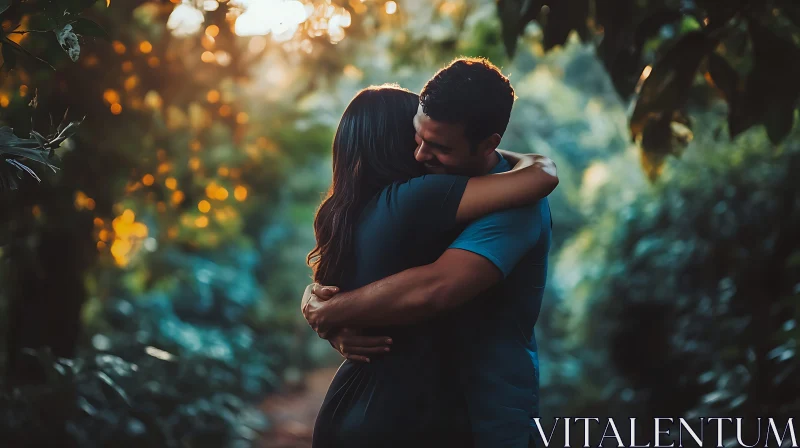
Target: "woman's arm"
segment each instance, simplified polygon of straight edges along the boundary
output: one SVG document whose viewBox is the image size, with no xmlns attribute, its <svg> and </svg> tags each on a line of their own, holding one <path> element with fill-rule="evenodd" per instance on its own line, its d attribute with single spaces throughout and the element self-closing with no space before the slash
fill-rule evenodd
<svg viewBox="0 0 800 448">
<path fill-rule="evenodd" d="M 526 155 L 500 149 L 495 150 L 502 155 L 513 169 L 520 169 L 532 165 L 532 159 L 524 156 Z"/>
<path fill-rule="evenodd" d="M 500 150 L 501 154 L 511 162 L 517 159 L 514 168 L 509 172 L 474 177 L 469 179 L 459 205 L 456 215 L 456 222 L 461 223 L 471 221 L 483 216 L 497 211 L 529 205 L 547 196 L 555 189 L 558 184 L 557 172 L 555 164 L 552 160 L 544 156 L 533 154 L 523 155 Z"/>
</svg>

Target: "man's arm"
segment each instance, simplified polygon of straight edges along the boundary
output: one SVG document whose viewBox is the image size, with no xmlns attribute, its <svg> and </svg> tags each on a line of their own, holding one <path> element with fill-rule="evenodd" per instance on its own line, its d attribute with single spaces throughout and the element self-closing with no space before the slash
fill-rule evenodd
<svg viewBox="0 0 800 448">
<path fill-rule="evenodd" d="M 326 302 L 311 294 L 305 304 L 303 312 L 310 325 L 322 335 L 333 328 L 402 325 L 418 322 L 465 303 L 502 279 L 502 272 L 490 261 L 481 255 L 458 249 L 448 249 L 435 263 L 409 269 L 355 290 L 338 294 Z"/>
<path fill-rule="evenodd" d="M 509 274 L 520 259 L 537 244 L 543 226 L 551 224 L 543 219 L 541 203 L 531 206 L 492 214 L 469 225 L 437 261 L 431 264 L 410 269 L 378 281 L 351 292 L 339 294 L 329 301 L 321 300 L 312 295 L 304 304 L 303 312 L 310 325 L 323 337 L 332 328 L 354 326 L 402 325 L 417 322 L 438 313 L 457 306 L 476 296 Z"/>
</svg>

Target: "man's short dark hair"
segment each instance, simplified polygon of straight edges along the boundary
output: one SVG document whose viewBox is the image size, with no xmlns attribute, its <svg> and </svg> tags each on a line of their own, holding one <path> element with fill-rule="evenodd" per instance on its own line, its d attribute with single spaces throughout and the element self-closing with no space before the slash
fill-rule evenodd
<svg viewBox="0 0 800 448">
<path fill-rule="evenodd" d="M 466 136 L 474 145 L 495 133 L 502 136 L 507 127 L 515 97 L 514 91 L 507 77 L 502 74 L 499 69 L 485 58 L 458 58 L 435 74 L 427 83 L 420 94 L 420 101 L 424 113 L 436 121 L 464 124 Z"/>
</svg>

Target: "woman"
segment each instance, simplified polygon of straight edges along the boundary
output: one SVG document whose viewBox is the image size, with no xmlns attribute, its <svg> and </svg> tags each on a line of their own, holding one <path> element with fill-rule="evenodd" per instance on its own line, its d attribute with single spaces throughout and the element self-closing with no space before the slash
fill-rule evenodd
<svg viewBox="0 0 800 448">
<path fill-rule="evenodd" d="M 333 142 L 333 183 L 315 218 L 317 245 L 308 257 L 316 283 L 340 286 L 343 291 L 354 289 L 409 268 L 433 262 L 446 248 L 459 225 L 498 210 L 532 204 L 551 192 L 558 180 L 544 172 L 529 157 L 503 153 L 515 166 L 513 175 L 490 175 L 471 178 L 451 175 L 424 175 L 423 167 L 413 158 L 416 145 L 413 121 L 419 102 L 417 95 L 398 87 L 382 86 L 365 89 L 356 95 L 342 116 Z M 420 447 L 469 446 L 469 430 L 463 410 L 454 405 L 460 395 L 437 353 L 435 321 L 393 330 L 392 352 L 386 356 L 372 357 L 368 363 L 347 359 L 334 377 L 315 424 L 313 447 Z M 432 213 L 445 218 L 433 221 L 426 219 Z M 381 330 L 373 329 L 368 333 L 379 336 Z M 331 339 L 334 344 L 343 335 L 334 335 Z"/>
</svg>

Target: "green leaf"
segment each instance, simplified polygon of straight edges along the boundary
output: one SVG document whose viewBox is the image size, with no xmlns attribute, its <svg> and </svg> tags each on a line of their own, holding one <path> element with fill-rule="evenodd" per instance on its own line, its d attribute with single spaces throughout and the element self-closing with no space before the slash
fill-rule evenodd
<svg viewBox="0 0 800 448">
<path fill-rule="evenodd" d="M 513 57 L 516 50 L 517 43 L 520 32 L 520 25 L 519 20 L 523 3 L 523 0 L 499 0 L 497 3 L 498 13 L 501 23 L 501 27 L 504 44 L 509 57 Z"/>
<path fill-rule="evenodd" d="M 22 171 L 26 172 L 38 182 L 41 182 L 41 180 L 38 176 L 32 169 L 20 162 L 16 160 L 12 159 L 6 159 L 6 162 Z"/>
<path fill-rule="evenodd" d="M 654 65 L 650 74 L 643 83 L 636 105 L 630 120 L 630 130 L 634 139 L 640 136 L 649 120 L 653 117 L 671 116 L 673 112 L 681 108 L 685 105 L 691 87 L 700 64 L 703 59 L 716 45 L 718 41 L 699 31 L 688 33 L 680 38 Z"/>
<path fill-rule="evenodd" d="M 740 76 L 724 57 L 715 52 L 711 52 L 708 57 L 708 72 L 716 88 L 720 90 L 728 104 L 728 123 L 729 135 L 733 138 L 746 130 L 756 123 L 753 109 L 747 106 L 746 98 Z"/>
<path fill-rule="evenodd" d="M 680 27 L 680 31 L 685 32 L 694 31 L 702 29 L 702 27 L 696 18 L 691 16 L 686 16 L 681 20 Z"/>
<path fill-rule="evenodd" d="M 16 136 L 13 132 L 13 128 L 6 126 L 2 126 L 4 127 L 0 127 L 0 147 L 9 146 L 24 148 L 30 148 L 34 149 L 39 148 L 40 145 L 35 140 L 29 139 L 24 139 Z"/>
<path fill-rule="evenodd" d="M 47 31 L 51 31 L 59 27 L 55 20 L 54 20 L 44 12 L 37 10 L 37 11 L 30 13 L 28 22 L 26 26 L 28 30 Z"/>
<path fill-rule="evenodd" d="M 672 116 L 671 115 L 664 115 L 656 119 L 648 120 L 642 132 L 642 144 L 641 163 L 644 171 L 648 178 L 652 181 L 656 180 L 662 170 L 667 155 L 672 152 L 672 135 L 671 124 Z"/>
<path fill-rule="evenodd" d="M 48 161 L 46 157 L 46 153 L 40 150 L 29 149 L 25 148 L 20 148 L 0 146 L 0 154 L 11 155 L 28 159 L 45 165 L 49 167 L 53 168 L 53 165 Z"/>
<path fill-rule="evenodd" d="M 59 145 L 64 139 L 59 140 L 60 136 L 49 142 L 43 140 L 45 140 L 42 136 L 35 133 L 33 139 L 22 139 L 18 137 L 13 133 L 13 129 L 9 127 L 2 127 L 0 130 L 0 156 L 13 156 L 20 157 L 31 160 L 44 165 L 55 172 L 57 168 L 50 160 L 51 150 Z M 39 140 L 41 136 L 42 140 Z"/>
<path fill-rule="evenodd" d="M 537 17 L 543 5 L 543 0 L 497 0 L 498 15 L 501 22 L 501 27 L 504 46 L 509 57 L 514 57 L 519 36 L 523 33 L 527 25 Z"/>
<path fill-rule="evenodd" d="M 3 48 L 9 45 L 15 50 L 25 54 L 34 59 L 39 61 L 43 63 L 55 71 L 54 67 L 46 61 L 34 55 L 29 51 L 20 45 L 4 37 L 2 40 Z"/>
<path fill-rule="evenodd" d="M 121 398 L 126 404 L 130 405 L 131 403 L 129 398 L 125 391 L 110 378 L 105 372 L 99 371 L 95 375 L 107 386 L 106 389 L 113 392 L 117 396 Z"/>
<path fill-rule="evenodd" d="M 571 31 L 575 29 L 584 41 L 588 36 L 588 31 L 587 22 L 589 15 L 590 5 L 588 0 L 562 0 L 549 3 L 549 9 L 543 29 L 544 35 L 543 45 L 546 50 L 565 43 Z"/>
<path fill-rule="evenodd" d="M 738 95 L 740 78 L 738 74 L 725 58 L 715 52 L 711 52 L 708 57 L 708 70 L 714 84 L 722 93 L 729 103 L 733 101 Z"/>
<path fill-rule="evenodd" d="M 46 139 L 41 134 L 34 130 L 33 131 L 32 129 L 31 134 L 35 139 L 42 149 L 46 149 L 48 144 Z"/>
<path fill-rule="evenodd" d="M 640 93 L 630 120 L 630 131 L 634 140 L 641 139 L 643 169 L 651 180 L 658 176 L 666 156 L 670 154 L 676 154 L 691 138 L 691 132 L 688 127 L 688 120 L 682 119 L 680 113 L 685 106 L 691 88 L 700 64 L 706 54 L 712 51 L 718 42 L 700 30 L 683 35 L 654 65 L 651 72 L 642 84 Z"/>
<path fill-rule="evenodd" d="M 752 123 L 760 122 L 766 127 L 769 138 L 775 144 L 779 143 L 791 130 L 794 120 L 794 107 L 800 96 L 800 85 L 796 82 L 800 77 L 800 49 L 792 42 L 777 35 L 770 29 L 755 21 L 749 21 L 748 31 L 753 43 L 753 69 L 748 75 L 745 94 L 746 104 L 741 107 L 746 108 L 753 116 Z M 730 133 L 735 136 L 733 128 Z"/>
<path fill-rule="evenodd" d="M 0 192 L 8 190 L 16 190 L 19 186 L 16 177 L 18 174 L 18 170 L 14 168 L 8 167 L 0 163 Z"/>
<path fill-rule="evenodd" d="M 102 38 L 108 40 L 110 40 L 108 33 L 96 23 L 86 18 L 79 18 L 79 19 L 71 23 L 73 32 L 78 35 L 96 37 Z"/>
<path fill-rule="evenodd" d="M 60 123 L 56 131 L 57 133 L 61 133 L 62 131 L 67 125 L 68 124 L 67 119 L 69 108 L 66 108 L 64 114 Z M 51 118 L 51 124 L 52 122 L 52 116 Z"/>
<path fill-rule="evenodd" d="M 656 35 L 663 26 L 680 21 L 683 15 L 678 11 L 665 8 L 657 8 L 646 12 L 645 16 L 640 20 L 633 19 L 637 16 L 637 8 L 631 0 L 596 0 L 596 19 L 598 24 L 604 28 L 604 36 L 598 48 L 598 54 L 605 64 L 615 88 L 623 99 L 628 99 L 634 91 L 645 64 L 642 60 L 642 53 L 647 42 Z"/>
<path fill-rule="evenodd" d="M 84 116 L 81 120 L 69 122 L 67 125 L 62 128 L 63 122 L 59 127 L 59 133 L 50 143 L 51 147 L 55 147 L 60 146 L 61 143 L 68 138 L 72 137 L 78 130 L 79 127 L 85 118 Z M 66 118 L 66 112 L 65 115 Z"/>
<path fill-rule="evenodd" d="M 66 24 L 64 27 L 55 31 L 59 44 L 61 47 L 68 55 L 74 63 L 78 60 L 80 53 L 80 44 L 77 36 L 71 24 Z"/>
</svg>

